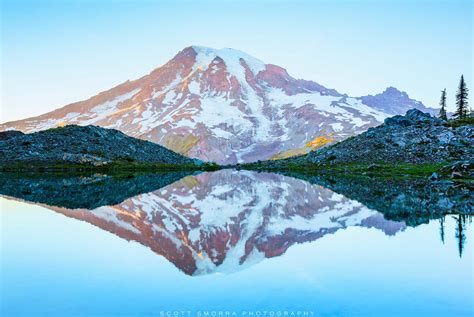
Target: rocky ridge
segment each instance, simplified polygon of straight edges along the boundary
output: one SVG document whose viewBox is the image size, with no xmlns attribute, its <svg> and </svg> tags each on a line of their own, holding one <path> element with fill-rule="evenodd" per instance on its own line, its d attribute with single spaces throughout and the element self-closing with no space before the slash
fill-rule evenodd
<svg viewBox="0 0 474 317">
<path fill-rule="evenodd" d="M 204 162 L 194 159 L 190 159 L 154 143 L 127 136 L 120 131 L 93 126 L 82 126 L 70 125 L 60 128 L 56 128 L 29 134 L 25 134 L 18 131 L 12 131 L 0 132 L 0 167 L 20 166 L 24 167 L 50 165 L 72 165 L 77 164 L 97 167 L 106 166 L 114 163 L 123 162 L 131 165 L 135 163 L 142 164 L 188 165 L 197 166 Z"/>
<path fill-rule="evenodd" d="M 400 115 L 387 118 L 382 125 L 369 129 L 365 132 L 331 146 L 297 157 L 284 160 L 263 162 L 261 166 L 270 167 L 284 167 L 290 165 L 296 166 L 319 165 L 375 164 L 373 163 L 394 164 L 406 163 L 411 164 L 428 164 L 458 161 L 474 161 L 474 125 L 470 124 L 458 126 L 452 126 L 447 122 L 415 109 L 411 109 L 404 116 Z"/>
</svg>

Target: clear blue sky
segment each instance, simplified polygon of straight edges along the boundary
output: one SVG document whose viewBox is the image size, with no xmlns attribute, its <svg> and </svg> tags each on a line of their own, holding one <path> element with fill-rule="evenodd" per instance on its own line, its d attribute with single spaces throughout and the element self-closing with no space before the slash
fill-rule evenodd
<svg viewBox="0 0 474 317">
<path fill-rule="evenodd" d="M 389 86 L 395 86 L 428 105 L 437 106 L 440 90 L 447 87 L 449 107 L 453 111 L 454 95 L 460 76 L 463 72 L 473 95 L 473 10 L 471 1 L 396 1 L 392 0 L 352 1 L 116 1 L 14 1 L 2 0 L 1 75 L 1 122 L 40 114 L 72 102 L 82 100 L 129 79 L 138 78 L 164 63 L 184 47 L 194 44 L 219 48 L 226 47 L 237 48 L 265 61 L 285 67 L 292 76 L 316 81 L 326 86 L 354 96 L 377 93 Z"/>
</svg>

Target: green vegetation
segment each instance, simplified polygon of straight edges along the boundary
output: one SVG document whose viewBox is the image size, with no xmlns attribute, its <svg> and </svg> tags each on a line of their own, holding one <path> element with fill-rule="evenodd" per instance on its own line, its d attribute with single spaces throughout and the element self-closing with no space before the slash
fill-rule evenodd
<svg viewBox="0 0 474 317">
<path fill-rule="evenodd" d="M 99 172 L 117 175 L 128 175 L 132 173 L 168 172 L 191 171 L 213 171 L 225 168 L 232 168 L 258 171 L 279 172 L 286 173 L 290 172 L 310 174 L 336 174 L 345 177 L 352 175 L 362 175 L 393 178 L 410 176 L 413 177 L 428 177 L 434 173 L 438 173 L 441 178 L 449 176 L 439 170 L 448 163 L 426 164 L 386 164 L 382 162 L 375 164 L 356 164 L 310 165 L 303 165 L 295 163 L 289 163 L 285 166 L 271 167 L 263 166 L 259 163 L 240 164 L 232 166 L 220 166 L 214 163 L 207 163 L 200 166 L 188 164 L 177 165 L 169 164 L 149 164 L 133 162 L 123 160 L 100 166 L 95 166 L 83 164 L 66 164 L 62 163 L 40 164 L 31 163 L 27 165 L 21 164 L 14 164 L 0 167 L 0 172 L 13 172 L 22 173 L 29 172 L 34 173 L 39 172 L 62 173 L 94 173 Z"/>
<path fill-rule="evenodd" d="M 465 83 L 463 75 L 462 74 L 460 81 L 457 94 L 456 95 L 456 113 L 453 115 L 459 119 L 464 119 L 468 117 L 468 89 L 466 83 Z"/>
<path fill-rule="evenodd" d="M 468 96 L 468 91 L 467 85 L 464 79 L 463 75 L 461 75 L 457 93 L 455 97 L 456 99 L 456 111 L 453 115 L 453 118 L 450 120 L 448 119 L 446 109 L 446 99 L 447 101 L 446 93 L 446 89 L 441 90 L 440 107 L 439 118 L 448 121 L 448 125 L 452 127 L 457 127 L 463 125 L 469 124 L 473 124 L 474 120 L 473 110 L 469 111 Z"/>
<path fill-rule="evenodd" d="M 447 120 L 446 103 L 446 90 L 445 88 L 442 92 L 440 102 L 440 108 L 439 117 L 444 120 Z"/>
<path fill-rule="evenodd" d="M 124 159 L 120 159 L 108 164 L 95 166 L 90 164 L 79 164 L 60 162 L 57 163 L 53 162 L 49 163 L 39 162 L 29 162 L 13 163 L 6 165 L 0 166 L 0 172 L 22 172 L 26 171 L 47 172 L 114 172 L 141 171 L 145 172 L 168 171 L 210 171 L 219 169 L 221 167 L 214 163 L 205 163 L 200 165 L 190 164 L 176 164 L 154 163 L 141 163 Z"/>
<path fill-rule="evenodd" d="M 474 117 L 465 117 L 467 118 L 458 119 L 454 119 L 448 120 L 447 125 L 451 127 L 457 127 L 465 125 L 474 125 Z"/>
<path fill-rule="evenodd" d="M 270 168 L 261 166 L 257 164 L 245 164 L 235 167 L 237 168 L 261 171 L 273 171 L 292 172 L 314 174 L 324 173 L 325 174 L 335 174 L 343 176 L 354 175 L 363 175 L 394 178 L 395 177 L 403 177 L 407 176 L 418 177 L 428 177 L 434 173 L 439 173 L 441 177 L 446 176 L 445 173 L 440 173 L 440 169 L 448 163 L 424 164 L 386 164 L 381 162 L 376 164 L 348 164 L 326 165 L 308 165 L 294 164 L 290 163 L 283 167 Z"/>
</svg>

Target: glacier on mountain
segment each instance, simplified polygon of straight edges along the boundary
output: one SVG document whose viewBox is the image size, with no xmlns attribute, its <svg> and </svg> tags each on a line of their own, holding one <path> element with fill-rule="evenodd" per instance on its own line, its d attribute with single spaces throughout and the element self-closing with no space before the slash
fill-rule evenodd
<svg viewBox="0 0 474 317">
<path fill-rule="evenodd" d="M 40 116 L 17 121 L 0 124 L 0 131 L 13 129 L 30 132 L 71 124 L 86 125 L 90 124 L 117 129 L 129 135 L 154 142 L 187 156 L 224 164 L 238 163 L 269 159 L 280 155 L 287 156 L 304 153 L 326 144 L 312 143 L 315 139 L 323 137 L 334 142 L 365 131 L 369 128 L 381 124 L 385 118 L 401 111 L 405 112 L 407 107 L 426 109 L 422 103 L 408 98 L 407 94 L 391 87 L 378 96 L 350 97 L 311 81 L 292 78 L 282 67 L 265 63 L 243 52 L 229 48 L 215 49 L 197 46 L 191 46 L 181 51 L 172 59 L 149 74 L 133 81 L 129 81 L 86 100 L 71 104 Z"/>
</svg>

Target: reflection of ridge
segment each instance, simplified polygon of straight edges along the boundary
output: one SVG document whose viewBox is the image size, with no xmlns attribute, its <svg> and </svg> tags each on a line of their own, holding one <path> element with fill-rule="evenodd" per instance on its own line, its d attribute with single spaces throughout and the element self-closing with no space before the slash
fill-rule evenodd
<svg viewBox="0 0 474 317">
<path fill-rule="evenodd" d="M 156 190 L 172 183 L 190 174 L 187 172 L 170 172 L 166 173 L 153 173 L 133 175 L 126 175 L 114 176 L 102 174 L 78 175 L 71 175 L 63 174 L 59 177 L 53 174 L 40 174 L 22 175 L 6 173 L 1 175 L 0 180 L 0 194 L 17 198 L 33 202 L 73 209 L 78 208 L 94 209 L 101 206 L 118 204 L 131 197 L 144 193 Z"/>
<path fill-rule="evenodd" d="M 386 219 L 397 221 L 403 221 L 409 225 L 416 225 L 427 222 L 432 219 L 438 219 L 448 214 L 473 214 L 474 198 L 474 184 L 467 182 L 432 182 L 423 178 L 381 178 L 365 176 L 357 176 L 345 177 L 324 173 L 316 174 L 294 173 L 288 173 L 290 176 L 307 181 L 312 184 L 316 184 L 360 202 L 369 208 L 376 210 L 382 213 Z"/>
<path fill-rule="evenodd" d="M 474 185 L 470 182 L 458 182 L 448 181 L 434 182 L 421 178 L 379 178 L 371 176 L 358 176 L 352 175 L 348 178 L 325 173 L 314 174 L 308 173 L 282 172 L 283 174 L 307 181 L 313 184 L 317 184 L 344 195 L 351 199 L 355 199 L 368 207 L 380 212 L 386 220 L 402 221 L 409 226 L 416 226 L 434 219 L 439 219 L 440 228 L 439 233 L 441 241 L 444 245 L 445 235 L 444 224 L 446 215 L 450 215 L 456 220 L 455 235 L 459 256 L 462 257 L 466 236 L 466 223 L 471 223 L 474 213 Z M 388 228 L 384 228 L 386 233 Z"/>
<path fill-rule="evenodd" d="M 388 234 L 394 234 L 404 228 L 404 224 L 385 220 L 382 215 L 353 200 L 348 199 L 325 188 L 297 179 L 276 174 L 242 171 L 222 170 L 192 176 L 188 176 L 160 189 L 133 197 L 113 206 L 102 206 L 92 210 L 80 209 L 75 210 L 53 207 L 48 207 L 68 216 L 86 221 L 125 239 L 137 241 L 165 257 L 185 273 L 191 275 L 207 274 L 214 272 L 234 272 L 267 258 L 281 255 L 292 245 L 318 239 L 326 235 L 351 226 L 373 227 L 382 230 Z"/>
</svg>

